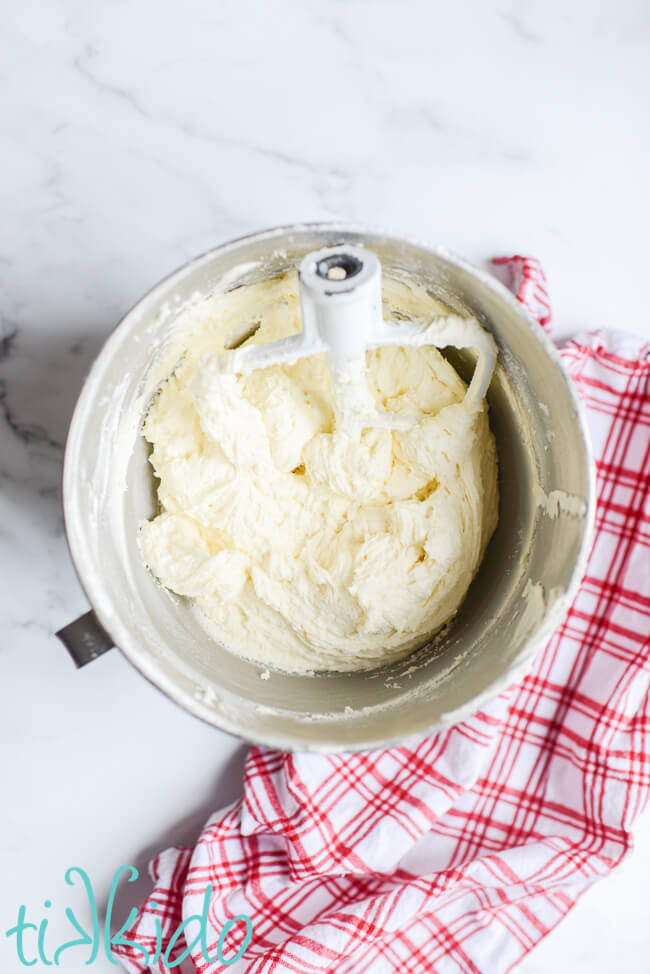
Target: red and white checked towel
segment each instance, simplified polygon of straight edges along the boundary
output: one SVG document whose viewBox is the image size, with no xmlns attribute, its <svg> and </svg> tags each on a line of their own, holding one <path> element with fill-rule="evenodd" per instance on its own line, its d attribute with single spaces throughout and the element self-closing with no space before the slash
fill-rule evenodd
<svg viewBox="0 0 650 974">
<path fill-rule="evenodd" d="M 243 799 L 212 815 L 193 849 L 167 849 L 150 864 L 155 889 L 124 936 L 156 952 L 156 930 L 162 929 L 163 948 L 184 918 L 201 912 L 208 883 L 214 888 L 209 913 L 209 957 L 215 954 L 219 935 L 228 919 L 244 913 L 253 920 L 253 938 L 241 959 L 231 966 L 205 962 L 199 945 L 190 956 L 199 974 L 228 970 L 258 974 L 471 972 L 493 974 L 510 970 L 568 912 L 586 887 L 616 866 L 631 847 L 630 829 L 650 794 L 650 344 L 624 333 L 602 331 L 577 337 L 562 346 L 563 359 L 587 408 L 598 471 L 596 537 L 585 577 L 570 611 L 528 674 L 469 720 L 418 744 L 356 755 L 322 756 L 252 748 L 246 761 Z M 514 257 L 502 259 L 514 270 L 516 294 L 545 325 L 551 321 L 545 279 L 537 260 Z M 129 972 L 146 971 L 142 953 L 122 946 L 114 951 Z M 243 942 L 246 926 L 239 920 L 222 945 L 222 957 L 231 958 Z M 179 957 L 188 944 L 181 938 L 168 957 Z M 150 969 L 165 973 L 168 968 L 158 959 Z"/>
</svg>

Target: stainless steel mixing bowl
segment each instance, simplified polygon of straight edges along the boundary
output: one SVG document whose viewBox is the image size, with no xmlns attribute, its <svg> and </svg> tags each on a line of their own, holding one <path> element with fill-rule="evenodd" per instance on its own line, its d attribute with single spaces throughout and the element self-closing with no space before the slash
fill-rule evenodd
<svg viewBox="0 0 650 974">
<path fill-rule="evenodd" d="M 93 611 L 60 634 L 81 663 L 114 643 L 142 674 L 190 712 L 216 726 L 257 743 L 288 749 L 335 751 L 379 747 L 449 726 L 477 710 L 487 699 L 521 676 L 566 611 L 584 571 L 594 506 L 593 468 L 584 413 L 553 345 L 518 302 L 499 282 L 444 250 L 363 227 L 332 223 L 299 225 L 268 230 L 225 244 L 187 264 L 155 287 L 126 316 L 107 340 L 83 387 L 72 419 L 65 455 L 63 493 L 67 535 L 74 563 Z M 417 281 L 456 312 L 473 314 L 492 332 L 499 346 L 499 364 L 488 393 L 491 425 L 496 438 L 500 465 L 500 513 L 498 527 L 460 612 L 446 631 L 405 661 L 372 672 L 296 676 L 272 672 L 269 679 L 261 679 L 262 666 L 237 658 L 209 639 L 184 601 L 163 589 L 145 568 L 137 543 L 137 524 L 154 513 L 156 506 L 153 479 L 139 426 L 156 385 L 175 362 L 168 359 L 179 311 L 214 290 L 259 280 L 296 265 L 307 252 L 346 242 L 370 247 L 381 259 L 384 274 Z M 462 374 L 471 375 L 471 355 L 457 353 L 453 361 Z"/>
</svg>

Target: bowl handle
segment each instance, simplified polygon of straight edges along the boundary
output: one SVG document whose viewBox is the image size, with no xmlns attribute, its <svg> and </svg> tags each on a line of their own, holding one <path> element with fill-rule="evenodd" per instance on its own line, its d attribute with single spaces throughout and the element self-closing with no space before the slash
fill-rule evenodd
<svg viewBox="0 0 650 974">
<path fill-rule="evenodd" d="M 102 627 L 96 617 L 94 612 L 91 610 L 55 633 L 67 649 L 75 664 L 79 668 L 88 664 L 112 648 L 114 644 L 111 638 Z"/>
</svg>

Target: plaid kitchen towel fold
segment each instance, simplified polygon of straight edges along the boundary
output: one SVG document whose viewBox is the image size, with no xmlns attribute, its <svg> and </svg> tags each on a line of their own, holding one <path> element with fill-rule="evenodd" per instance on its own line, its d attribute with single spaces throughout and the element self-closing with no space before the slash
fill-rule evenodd
<svg viewBox="0 0 650 974">
<path fill-rule="evenodd" d="M 252 974 L 308 974 L 312 972 L 416 974 L 499 974 L 512 968 L 565 915 L 588 886 L 616 866 L 631 847 L 631 827 L 650 794 L 650 344 L 624 333 L 602 331 L 573 338 L 562 346 L 562 357 L 587 409 L 597 467 L 597 507 L 594 542 L 585 578 L 567 615 L 525 678 L 499 695 L 471 719 L 416 744 L 363 754 L 324 756 L 251 748 L 246 764 L 242 799 L 211 816 L 193 849 L 169 849 L 150 864 L 154 889 L 123 937 L 139 945 L 116 947 L 115 953 L 131 974 L 149 969 L 162 974 L 191 946 L 189 969 L 204 974 L 227 970 Z M 545 326 L 551 317 L 542 267 L 532 258 L 499 258 L 513 269 L 514 291 Z M 197 919 L 171 944 L 182 922 L 205 909 L 207 937 L 201 944 Z M 249 932 L 246 916 L 252 921 L 252 936 L 240 959 L 228 964 L 244 946 Z"/>
</svg>

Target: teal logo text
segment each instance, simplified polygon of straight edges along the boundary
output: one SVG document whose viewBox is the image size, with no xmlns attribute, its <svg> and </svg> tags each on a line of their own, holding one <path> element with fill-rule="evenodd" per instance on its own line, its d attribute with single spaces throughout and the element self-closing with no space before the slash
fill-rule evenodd
<svg viewBox="0 0 650 974">
<path fill-rule="evenodd" d="M 153 952 L 137 942 L 124 939 L 124 933 L 137 917 L 137 910 L 133 908 L 120 930 L 111 935 L 110 931 L 118 884 L 123 874 L 127 874 L 127 882 L 137 881 L 139 874 L 135 866 L 123 866 L 116 871 L 110 890 L 104 923 L 100 924 L 93 888 L 87 873 L 79 867 L 72 867 L 66 871 L 65 880 L 69 886 L 82 885 L 90 909 L 91 921 L 88 929 L 84 928 L 71 908 L 66 906 L 65 915 L 75 936 L 54 949 L 46 943 L 48 920 L 46 916 L 38 924 L 28 920 L 26 905 L 19 906 L 16 924 L 6 931 L 6 938 L 14 938 L 19 961 L 26 967 L 32 967 L 39 963 L 46 966 L 59 966 L 61 956 L 69 950 L 86 950 L 85 966 L 93 964 L 102 950 L 109 961 L 117 967 L 118 961 L 113 954 L 113 947 L 126 947 L 140 954 L 146 966 L 152 967 L 161 960 L 167 968 L 177 967 L 194 951 L 199 948 L 206 963 L 220 963 L 229 967 L 242 957 L 252 940 L 253 927 L 251 918 L 246 913 L 235 916 L 228 920 L 220 932 L 215 954 L 210 956 L 208 941 L 208 914 L 213 888 L 211 884 L 206 886 L 201 912 L 188 917 L 174 930 L 163 951 L 161 923 L 159 917 L 153 917 L 157 940 Z M 224 951 L 225 939 L 232 930 L 241 925 L 245 928 L 245 935 L 236 953 L 225 958 Z M 187 944 L 184 950 L 172 959 L 172 955 L 183 935 Z M 198 926 L 192 940 L 188 935 L 188 928 Z M 148 907 L 154 911 L 159 904 L 149 900 Z M 44 900 L 46 910 L 52 907 L 51 900 Z"/>
</svg>

